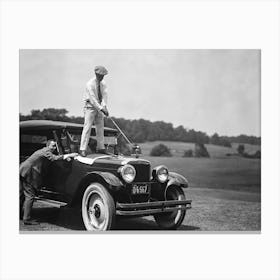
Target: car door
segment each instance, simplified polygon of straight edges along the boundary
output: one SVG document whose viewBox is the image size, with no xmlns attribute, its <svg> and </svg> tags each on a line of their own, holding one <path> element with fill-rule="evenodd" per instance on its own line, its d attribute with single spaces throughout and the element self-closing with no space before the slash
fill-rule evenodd
<svg viewBox="0 0 280 280">
<path fill-rule="evenodd" d="M 44 169 L 45 170 L 43 178 L 43 187 L 41 193 L 47 198 L 62 201 L 67 201 L 67 197 L 65 194 L 66 182 L 72 170 L 72 160 L 64 160 L 60 159 L 62 160 L 58 160 L 51 162 L 47 161 L 45 164 Z M 68 140 L 67 142 L 66 134 L 61 130 L 55 130 L 52 132 L 57 144 L 57 149 L 53 154 L 60 155 L 64 155 L 65 153 L 69 153 Z"/>
</svg>

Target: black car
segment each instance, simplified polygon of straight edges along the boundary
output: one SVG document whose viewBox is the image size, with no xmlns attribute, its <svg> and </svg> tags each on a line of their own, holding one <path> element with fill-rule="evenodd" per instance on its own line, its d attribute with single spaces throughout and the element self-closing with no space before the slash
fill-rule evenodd
<svg viewBox="0 0 280 280">
<path fill-rule="evenodd" d="M 186 200 L 183 188 L 188 188 L 188 181 L 183 176 L 168 170 L 163 164 L 152 169 L 149 161 L 135 157 L 125 157 L 117 152 L 117 145 L 118 131 L 110 128 L 104 128 L 105 145 L 109 155 L 95 154 L 95 130 L 93 126 L 86 157 L 77 156 L 74 160 L 66 161 L 54 161 L 47 169 L 43 178 L 43 188 L 39 190 L 37 199 L 59 206 L 76 207 L 81 210 L 81 216 L 86 230 L 108 230 L 113 228 L 116 215 L 125 216 L 144 216 L 153 215 L 159 227 L 163 229 L 177 229 L 183 221 L 187 209 L 191 208 L 191 200 Z M 23 161 L 35 151 L 44 147 L 48 139 L 55 139 L 57 143 L 57 154 L 64 154 L 78 151 L 81 133 L 83 126 L 79 124 L 44 120 L 20 121 L 20 160 Z"/>
</svg>

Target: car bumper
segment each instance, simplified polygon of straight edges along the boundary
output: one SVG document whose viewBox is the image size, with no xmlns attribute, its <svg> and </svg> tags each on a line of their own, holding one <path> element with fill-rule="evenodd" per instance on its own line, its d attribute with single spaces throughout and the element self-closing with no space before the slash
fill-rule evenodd
<svg viewBox="0 0 280 280">
<path fill-rule="evenodd" d="M 159 213 L 168 212 L 172 212 L 176 210 L 187 210 L 191 208 L 191 200 L 172 200 L 168 201 L 156 201 L 152 202 L 136 203 L 117 203 L 116 206 L 116 213 L 117 215 L 126 216 L 140 216 L 151 215 Z"/>
</svg>

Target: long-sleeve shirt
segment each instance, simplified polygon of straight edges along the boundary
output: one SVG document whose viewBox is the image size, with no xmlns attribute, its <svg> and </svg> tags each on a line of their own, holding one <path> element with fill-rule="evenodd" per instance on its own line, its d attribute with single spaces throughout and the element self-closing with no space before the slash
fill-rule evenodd
<svg viewBox="0 0 280 280">
<path fill-rule="evenodd" d="M 108 96 L 107 91 L 107 87 L 104 81 L 102 80 L 100 83 L 100 89 L 102 97 L 102 101 L 100 104 L 99 100 L 98 95 L 98 87 L 96 78 L 93 78 L 89 80 L 86 85 L 86 91 L 84 96 L 85 108 L 90 108 L 95 109 L 99 111 L 104 107 L 107 106 L 107 102 Z"/>
</svg>

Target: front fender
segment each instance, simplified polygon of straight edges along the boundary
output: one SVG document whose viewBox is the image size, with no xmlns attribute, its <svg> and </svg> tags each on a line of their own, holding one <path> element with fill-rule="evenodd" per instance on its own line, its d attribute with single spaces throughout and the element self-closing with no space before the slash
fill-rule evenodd
<svg viewBox="0 0 280 280">
<path fill-rule="evenodd" d="M 92 182 L 98 182 L 104 185 L 108 190 L 113 192 L 117 191 L 124 186 L 120 179 L 113 174 L 108 172 L 95 171 L 93 172 L 89 172 L 80 182 L 77 189 L 76 190 L 72 197 L 72 199 L 70 203 L 72 206 L 79 205 L 80 202 L 84 192 L 87 186 Z"/>
<path fill-rule="evenodd" d="M 123 185 L 123 184 L 119 178 L 113 174 L 108 172 L 95 171 L 93 172 L 88 173 L 86 177 L 94 177 L 98 176 L 98 177 L 103 179 L 107 184 L 113 187 L 122 187 Z"/>
<path fill-rule="evenodd" d="M 169 172 L 168 182 L 167 183 L 167 187 L 172 186 L 170 185 L 175 185 L 179 186 L 183 188 L 187 188 L 189 185 L 189 183 L 187 179 L 183 176 L 177 173 L 173 172 Z"/>
</svg>

